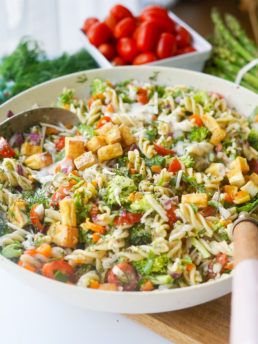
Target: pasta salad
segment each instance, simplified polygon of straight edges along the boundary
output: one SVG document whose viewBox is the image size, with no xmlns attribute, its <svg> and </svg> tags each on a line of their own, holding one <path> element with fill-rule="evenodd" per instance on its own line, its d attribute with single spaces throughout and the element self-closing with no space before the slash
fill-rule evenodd
<svg viewBox="0 0 258 344">
<path fill-rule="evenodd" d="M 223 96 L 184 86 L 165 86 L 131 80 L 115 84 L 107 80 L 93 79 L 91 86 L 91 94 L 88 100 L 78 99 L 72 89 L 65 89 L 58 98 L 56 105 L 74 111 L 79 118 L 78 125 L 71 126 L 60 124 L 41 123 L 28 129 L 26 133 L 16 133 L 10 138 L 0 137 L 0 204 L 2 216 L 0 220 L 0 253 L 24 268 L 52 279 L 87 288 L 117 291 L 147 291 L 177 288 L 198 284 L 220 278 L 230 273 L 233 267 L 232 256 L 232 232 L 233 222 L 241 211 L 251 211 L 258 203 L 258 135 L 255 115 L 248 119 L 229 106 Z"/>
</svg>

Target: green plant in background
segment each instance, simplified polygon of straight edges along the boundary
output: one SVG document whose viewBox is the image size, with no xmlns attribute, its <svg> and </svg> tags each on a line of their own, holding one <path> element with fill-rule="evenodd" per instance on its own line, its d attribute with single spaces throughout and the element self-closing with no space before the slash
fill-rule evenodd
<svg viewBox="0 0 258 344">
<path fill-rule="evenodd" d="M 73 54 L 64 53 L 60 56 L 53 59 L 49 59 L 46 54 L 35 40 L 28 38 L 23 38 L 20 42 L 15 50 L 10 55 L 3 58 L 0 64 L 0 104 L 15 95 L 31 87 L 51 79 L 64 75 L 97 67 L 96 63 L 89 53 L 84 48 Z"/>
<path fill-rule="evenodd" d="M 254 42 L 250 40 L 238 21 L 235 17 L 229 14 L 225 14 L 225 22 L 217 10 L 213 8 L 211 16 L 214 26 L 214 33 L 210 40 L 213 45 L 213 52 L 211 58 L 207 63 L 204 72 L 232 81 L 234 82 L 240 69 L 250 62 L 258 57 L 258 49 Z M 258 93 L 258 67 L 256 66 L 244 75 L 241 82 L 241 85 L 257 93 Z"/>
</svg>

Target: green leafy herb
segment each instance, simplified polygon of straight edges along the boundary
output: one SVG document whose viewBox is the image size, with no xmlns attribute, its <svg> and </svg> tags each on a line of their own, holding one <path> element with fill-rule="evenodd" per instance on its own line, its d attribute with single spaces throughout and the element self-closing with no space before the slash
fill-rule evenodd
<svg viewBox="0 0 258 344">
<path fill-rule="evenodd" d="M 107 87 L 107 82 L 98 78 L 96 78 L 92 81 L 91 86 L 91 94 L 93 95 L 102 94 L 105 90 Z"/>
<path fill-rule="evenodd" d="M 203 183 L 197 183 L 196 179 L 195 177 L 191 177 L 189 176 L 183 175 L 182 178 L 183 181 L 188 184 L 193 191 L 196 192 L 196 191 L 201 192 L 205 192 L 205 187 Z"/>
<path fill-rule="evenodd" d="M 179 158 L 179 159 L 185 166 L 187 168 L 193 167 L 195 163 L 193 157 L 189 155 L 185 155 L 180 157 Z"/>
<path fill-rule="evenodd" d="M 56 270 L 54 273 L 55 279 L 62 282 L 67 282 L 69 279 L 69 277 L 61 272 L 60 270 Z"/>
<path fill-rule="evenodd" d="M 6 221 L 1 215 L 0 220 L 0 237 L 11 232 L 11 231 L 8 226 Z"/>
<path fill-rule="evenodd" d="M 45 207 L 47 208 L 49 204 L 49 199 L 46 195 L 44 190 L 40 189 L 36 189 L 38 190 L 31 191 L 27 191 L 23 192 L 22 198 L 25 199 L 28 205 L 29 209 L 35 204 L 41 204 Z"/>
</svg>

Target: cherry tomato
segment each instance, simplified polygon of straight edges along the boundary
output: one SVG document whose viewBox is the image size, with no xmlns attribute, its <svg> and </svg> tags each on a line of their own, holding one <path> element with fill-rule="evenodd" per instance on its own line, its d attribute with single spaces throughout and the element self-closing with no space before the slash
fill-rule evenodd
<svg viewBox="0 0 258 344">
<path fill-rule="evenodd" d="M 189 53 L 196 52 L 196 49 L 190 46 L 188 46 L 177 50 L 176 53 L 176 55 L 179 55 Z"/>
<path fill-rule="evenodd" d="M 88 31 L 90 27 L 94 24 L 100 22 L 98 21 L 100 20 L 95 17 L 90 17 L 88 18 L 84 21 L 84 22 L 83 26 L 82 31 L 87 34 Z"/>
<path fill-rule="evenodd" d="M 151 21 L 141 24 L 137 33 L 136 41 L 138 50 L 142 52 L 149 52 L 155 50 L 159 38 L 160 32 L 159 27 Z"/>
<path fill-rule="evenodd" d="M 133 65 L 140 65 L 152 62 L 157 60 L 157 59 L 154 53 L 150 52 L 146 52 L 148 53 L 142 53 L 137 56 L 136 57 L 133 61 Z"/>
<path fill-rule="evenodd" d="M 212 206 L 208 206 L 206 207 L 200 211 L 201 215 L 203 215 L 205 217 L 214 216 L 217 212 L 216 208 Z"/>
<path fill-rule="evenodd" d="M 130 37 L 134 31 L 136 27 L 136 23 L 135 19 L 130 17 L 126 17 L 120 21 L 119 22 L 115 27 L 114 31 L 114 35 L 117 39 L 119 38 L 126 37 Z"/>
<path fill-rule="evenodd" d="M 106 25 L 110 28 L 111 31 L 114 31 L 116 24 L 117 26 L 117 21 L 112 15 L 108 15 L 110 16 L 106 17 L 105 21 L 104 21 Z"/>
<path fill-rule="evenodd" d="M 154 143 L 154 147 L 157 153 L 162 156 L 171 155 L 173 155 L 175 152 L 173 150 L 165 148 L 165 147 L 158 145 Z"/>
<path fill-rule="evenodd" d="M 177 172 L 182 169 L 182 167 L 180 161 L 176 158 L 174 158 L 170 164 L 168 168 L 169 173 L 170 172 L 174 172 L 173 173 Z"/>
<path fill-rule="evenodd" d="M 112 61 L 112 64 L 116 66 L 122 66 L 126 64 L 126 63 L 120 56 L 116 56 Z"/>
<path fill-rule="evenodd" d="M 148 95 L 147 90 L 143 88 L 139 88 L 137 94 L 137 102 L 138 102 L 144 105 L 148 103 L 149 99 L 148 100 Z"/>
<path fill-rule="evenodd" d="M 96 23 L 91 26 L 88 31 L 88 37 L 90 42 L 97 47 L 104 43 L 107 43 L 110 38 L 111 38 L 112 34 L 111 30 L 110 29 L 105 23 L 101 22 L 102 23 Z"/>
<path fill-rule="evenodd" d="M 144 23 L 151 22 L 156 25 L 157 29 L 158 27 L 160 31 L 160 33 L 165 32 L 171 33 L 175 33 L 175 24 L 171 18 L 167 16 L 168 17 L 165 17 L 153 14 L 149 14 L 143 22 Z"/>
<path fill-rule="evenodd" d="M 115 49 L 112 45 L 107 43 L 102 43 L 104 44 L 101 44 L 98 48 L 101 53 L 109 60 L 112 60 L 114 57 L 116 53 Z"/>
<path fill-rule="evenodd" d="M 177 221 L 177 217 L 175 213 L 176 208 L 175 206 L 171 206 L 171 208 L 169 208 L 166 212 L 167 218 L 168 216 L 169 221 L 168 221 L 170 225 L 172 225 Z"/>
<path fill-rule="evenodd" d="M 179 27 L 177 28 L 177 32 L 176 39 L 177 45 L 179 48 L 183 48 L 190 45 L 191 39 L 191 37 L 188 31 L 183 27 Z"/>
<path fill-rule="evenodd" d="M 31 223 L 32 223 L 35 228 L 41 232 L 44 230 L 44 227 L 42 223 L 44 218 L 44 208 L 42 204 L 34 204 L 31 209 L 30 214 Z"/>
<path fill-rule="evenodd" d="M 57 151 L 60 151 L 64 148 L 65 144 L 65 138 L 66 137 L 62 136 L 60 137 L 56 140 L 55 145 Z"/>
<path fill-rule="evenodd" d="M 2 137 L 0 137 L 0 158 L 10 158 L 15 156 L 15 152 L 11 147 L 7 141 L 7 140 Z"/>
<path fill-rule="evenodd" d="M 228 261 L 228 258 L 226 254 L 224 253 L 218 253 L 216 256 L 216 261 L 222 265 L 223 268 L 224 266 L 225 265 L 226 265 Z"/>
<path fill-rule="evenodd" d="M 111 121 L 111 118 L 109 116 L 105 116 L 103 117 L 99 120 L 97 124 L 97 128 L 100 128 L 105 124 Z"/>
<path fill-rule="evenodd" d="M 132 225 L 136 223 L 140 222 L 140 220 L 142 216 L 141 214 L 138 214 L 127 212 L 118 217 L 116 217 L 114 221 L 115 225 Z"/>
<path fill-rule="evenodd" d="M 67 262 L 63 260 L 57 260 L 55 261 L 54 261 L 44 264 L 41 271 L 43 275 L 47 277 L 52 279 L 56 279 L 56 273 L 59 272 L 69 280 L 71 280 L 73 276 L 74 272 L 73 268 Z"/>
<path fill-rule="evenodd" d="M 141 20 L 145 20 L 146 16 L 149 14 L 154 14 L 166 17 L 167 15 L 168 17 L 168 13 L 167 9 L 159 6 L 154 5 L 150 5 L 150 6 L 145 7 L 142 11 L 140 15 Z"/>
<path fill-rule="evenodd" d="M 132 62 L 135 57 L 136 56 L 138 51 L 137 50 L 136 42 L 131 38 L 121 38 L 118 40 L 117 49 L 117 50 L 120 56 L 127 62 Z"/>
<path fill-rule="evenodd" d="M 156 52 L 158 57 L 161 59 L 167 58 L 173 55 L 176 51 L 176 41 L 175 36 L 169 33 L 162 33 L 158 42 L 157 49 L 157 51 Z"/>
<path fill-rule="evenodd" d="M 138 277 L 137 273 L 134 268 L 131 264 L 126 262 L 122 262 L 117 264 L 111 269 L 108 271 L 107 276 L 107 282 L 115 284 L 115 285 L 123 287 L 124 292 L 125 291 L 131 291 L 136 290 L 137 285 L 138 281 Z"/>
<path fill-rule="evenodd" d="M 122 20 L 124 18 L 129 17 L 133 17 L 133 16 L 130 10 L 125 7 L 125 6 L 119 4 L 114 6 L 113 6 L 110 11 L 110 14 L 118 21 Z"/>
</svg>

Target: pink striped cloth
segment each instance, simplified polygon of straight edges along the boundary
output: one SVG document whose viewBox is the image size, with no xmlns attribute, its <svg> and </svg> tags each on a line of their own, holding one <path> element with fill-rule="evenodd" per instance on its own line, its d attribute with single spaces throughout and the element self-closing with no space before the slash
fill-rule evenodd
<svg viewBox="0 0 258 344">
<path fill-rule="evenodd" d="M 258 260 L 254 259 L 241 261 L 234 270 L 233 275 L 233 285 L 231 321 L 231 333 L 230 344 L 258 344 Z"/>
</svg>

